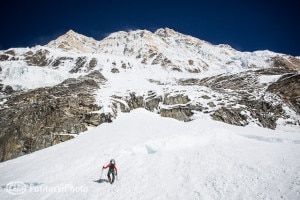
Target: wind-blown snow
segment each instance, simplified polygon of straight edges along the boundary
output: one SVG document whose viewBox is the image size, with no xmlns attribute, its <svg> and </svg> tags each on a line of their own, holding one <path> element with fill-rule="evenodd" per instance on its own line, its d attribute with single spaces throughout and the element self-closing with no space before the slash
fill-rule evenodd
<svg viewBox="0 0 300 200">
<path fill-rule="evenodd" d="M 0 163 L 1 184 L 0 199 L 124 199 L 282 199 L 300 199 L 300 133 L 293 133 L 277 131 L 251 126 L 239 127 L 204 119 L 199 119 L 186 123 L 168 118 L 164 118 L 143 109 L 138 109 L 128 113 L 120 113 L 115 121 L 109 124 L 103 124 L 79 136 L 75 139 L 8 161 Z M 118 179 L 113 185 L 95 182 L 100 177 L 102 166 L 108 163 L 111 158 L 115 158 L 119 172 Z M 13 195 L 7 192 L 6 185 L 13 181 L 23 182 L 26 189 L 23 194 Z M 66 188 L 59 190 L 45 190 L 51 188 Z M 106 177 L 107 170 L 103 172 L 102 179 Z M 71 188 L 80 188 L 84 188 L 76 192 Z"/>
</svg>

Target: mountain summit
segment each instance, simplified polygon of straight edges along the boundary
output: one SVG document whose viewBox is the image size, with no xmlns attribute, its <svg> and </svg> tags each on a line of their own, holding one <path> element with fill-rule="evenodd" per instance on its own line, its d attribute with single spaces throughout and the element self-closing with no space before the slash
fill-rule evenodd
<svg viewBox="0 0 300 200">
<path fill-rule="evenodd" d="M 87 37 L 78 33 L 74 32 L 73 30 L 69 30 L 68 32 L 54 40 L 50 42 L 46 45 L 47 47 L 57 49 L 61 49 L 65 51 L 74 51 L 78 53 L 90 53 L 96 50 L 98 41 L 97 41 L 90 37 Z"/>
</svg>

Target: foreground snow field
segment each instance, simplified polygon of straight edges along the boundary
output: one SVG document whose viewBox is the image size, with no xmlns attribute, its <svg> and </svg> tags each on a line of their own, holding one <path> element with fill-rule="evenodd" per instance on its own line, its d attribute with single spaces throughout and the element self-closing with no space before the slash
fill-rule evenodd
<svg viewBox="0 0 300 200">
<path fill-rule="evenodd" d="M 205 119 L 199 119 L 186 123 L 167 118 L 162 118 L 141 108 L 128 113 L 121 113 L 113 123 L 103 124 L 80 135 L 75 139 L 0 164 L 0 199 L 92 199 L 226 199 L 300 199 L 300 136 L 299 131 L 275 131 L 254 126 L 238 127 Z M 118 180 L 113 184 L 94 182 L 100 178 L 102 166 L 108 163 L 111 158 L 115 158 L 119 173 Z M 103 172 L 102 178 L 106 178 L 107 170 Z"/>
</svg>

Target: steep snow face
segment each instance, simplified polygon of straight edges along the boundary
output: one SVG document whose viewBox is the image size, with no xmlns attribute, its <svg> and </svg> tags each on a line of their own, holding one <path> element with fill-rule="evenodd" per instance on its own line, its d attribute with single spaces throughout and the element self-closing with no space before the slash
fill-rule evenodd
<svg viewBox="0 0 300 200">
<path fill-rule="evenodd" d="M 189 77 L 191 78 L 215 75 L 222 73 L 232 73 L 250 69 L 266 68 L 271 66 L 271 58 L 279 54 L 268 51 L 244 52 L 240 52 L 227 45 L 213 45 L 205 41 L 186 35 L 177 32 L 168 28 L 159 29 L 153 33 L 146 30 L 138 30 L 126 32 L 122 31 L 113 33 L 99 42 L 94 39 L 77 33 L 71 30 L 57 39 L 50 42 L 45 46 L 36 46 L 32 48 L 12 49 L 5 51 L 0 51 L 3 56 L 0 63 L 3 72 L 0 74 L 0 78 L 3 84 L 9 84 L 15 89 L 30 89 L 47 86 L 52 86 L 68 78 L 86 74 L 93 70 L 100 70 L 111 74 L 112 71 L 126 74 L 128 71 L 141 70 L 149 77 L 153 76 L 153 69 L 159 74 L 163 73 L 178 74 L 173 72 L 180 72 L 180 76 L 184 78 Z M 31 59 L 37 61 L 44 61 L 43 65 L 31 63 Z M 37 81 L 31 84 L 30 75 L 34 74 Z M 48 52 L 44 54 L 38 54 L 42 51 Z"/>
<path fill-rule="evenodd" d="M 187 123 L 180 122 L 173 119 L 163 118 L 142 109 L 138 109 L 128 113 L 120 114 L 113 123 L 105 124 L 78 136 L 77 138 L 43 150 L 9 161 L 0 164 L 0 198 L 4 200 L 25 199 L 130 199 L 287 199 L 300 199 L 299 177 L 300 167 L 300 136 L 296 133 L 274 131 L 257 127 L 237 127 L 211 121 L 200 119 Z M 118 178 L 113 185 L 96 180 L 106 179 L 107 170 L 104 170 L 101 177 L 102 166 L 107 164 L 111 158 L 115 158 L 118 169 Z M 16 183 L 20 183 L 18 188 L 13 187 Z"/>
<path fill-rule="evenodd" d="M 77 75 L 73 75 L 69 73 L 65 70 L 64 69 L 58 70 L 54 70 L 50 68 L 37 68 L 24 65 L 20 64 L 21 65 L 17 65 L 11 63 L 4 66 L 3 69 L 2 74 L 0 74 L 0 78 L 3 79 L 2 84 L 7 85 L 12 85 L 15 90 L 30 89 L 35 89 L 33 88 L 52 86 L 58 84 L 63 81 L 67 78 L 77 77 Z M 31 77 L 35 76 L 35 78 Z"/>
<path fill-rule="evenodd" d="M 46 47 L 40 46 L 36 46 L 32 48 L 13 48 L 8 50 L 14 52 L 14 56 L 11 56 L 13 60 L 9 60 L 0 62 L 1 67 L 0 78 L 0 83 L 12 86 L 14 90 L 22 90 L 33 89 L 43 87 L 53 86 L 60 83 L 66 79 L 71 78 L 75 78 L 81 75 L 79 74 L 69 73 L 74 67 L 78 54 L 73 52 L 65 52 L 60 49 L 54 49 Z M 37 57 L 36 60 L 38 61 L 45 60 L 45 66 L 37 66 L 33 64 L 28 63 L 28 55 L 37 55 L 39 51 L 47 52 L 44 58 Z M 59 65 L 55 66 L 56 60 L 61 58 L 66 58 L 61 60 Z"/>
<path fill-rule="evenodd" d="M 271 51 L 244 52 L 240 52 L 232 48 L 228 45 L 213 45 L 197 38 L 179 33 L 171 29 L 166 28 L 164 29 L 158 29 L 155 33 L 145 30 L 139 30 L 127 32 L 116 32 L 101 41 L 97 52 L 112 55 L 131 57 L 135 58 L 145 65 L 161 65 L 174 70 L 194 72 L 201 72 L 210 70 L 222 72 L 230 72 L 240 70 L 244 68 L 261 68 L 269 66 L 270 57 L 277 55 Z"/>
<path fill-rule="evenodd" d="M 201 72 L 213 69 L 222 72 L 230 72 L 250 67 L 260 68 L 269 66 L 269 58 L 278 54 L 269 51 L 245 52 L 240 52 L 227 45 L 213 45 L 205 41 L 186 35 L 177 32 L 168 28 L 161 28 L 153 33 L 146 30 L 138 30 L 126 32 L 122 31 L 113 33 L 99 42 L 95 40 L 79 34 L 71 30 L 64 35 L 55 40 L 50 42 L 47 46 L 53 48 L 59 48 L 68 51 L 74 51 L 78 53 L 92 53 L 125 57 L 130 57 L 135 59 L 140 63 L 144 65 L 161 65 L 172 70 L 195 72 Z"/>
</svg>

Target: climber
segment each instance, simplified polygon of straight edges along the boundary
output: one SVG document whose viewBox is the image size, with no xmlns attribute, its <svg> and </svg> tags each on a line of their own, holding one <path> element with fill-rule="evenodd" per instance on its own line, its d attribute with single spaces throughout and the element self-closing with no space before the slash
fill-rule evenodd
<svg viewBox="0 0 300 200">
<path fill-rule="evenodd" d="M 116 164 L 114 159 L 111 159 L 109 164 L 107 166 L 103 166 L 103 169 L 109 168 L 107 176 L 108 178 L 108 182 L 112 184 L 113 184 L 114 180 L 115 180 L 115 176 L 117 176 L 117 171 Z M 112 174 L 112 178 L 111 180 L 110 174 Z"/>
</svg>

